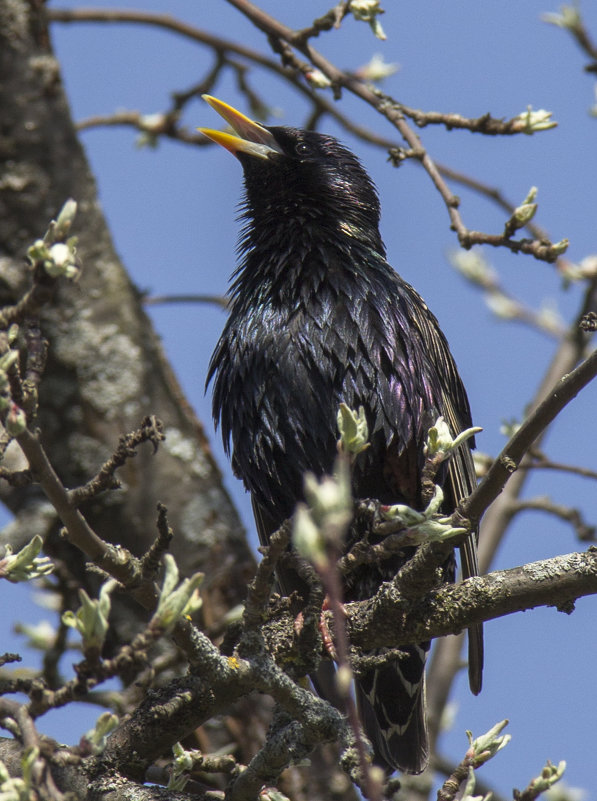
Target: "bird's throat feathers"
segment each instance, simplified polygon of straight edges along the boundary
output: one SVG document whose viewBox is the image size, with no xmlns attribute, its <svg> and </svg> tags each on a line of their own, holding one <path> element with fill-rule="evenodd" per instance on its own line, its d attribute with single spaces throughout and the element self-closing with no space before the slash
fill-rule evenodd
<svg viewBox="0 0 597 801">
<path fill-rule="evenodd" d="M 240 263 L 235 273 L 231 291 L 232 298 L 254 290 L 284 294 L 300 288 L 301 295 L 311 286 L 314 292 L 326 277 L 326 273 L 334 271 L 336 281 L 341 271 L 349 282 L 359 278 L 359 273 L 382 266 L 390 271 L 385 259 L 385 249 L 377 226 L 369 217 L 371 210 L 362 216 L 357 209 L 348 210 L 339 206 L 328 206 L 323 198 L 319 204 L 314 204 L 312 198 L 301 199 L 300 194 L 294 194 L 290 203 L 283 196 L 262 202 L 256 206 L 246 197 L 242 215 L 245 222 L 239 245 Z"/>
<path fill-rule="evenodd" d="M 237 154 L 244 171 L 245 195 L 241 210 L 245 223 L 239 247 L 241 261 L 232 290 L 247 289 L 257 277 L 262 288 L 269 283 L 309 281 L 311 270 L 316 281 L 321 280 L 321 270 L 328 266 L 336 272 L 345 263 L 349 272 L 353 269 L 351 265 L 360 265 L 372 261 L 385 264 L 385 250 L 379 231 L 380 205 L 374 184 L 356 157 L 333 138 L 317 133 L 288 128 L 270 128 L 281 150 L 267 159 L 257 159 L 241 152 Z"/>
<path fill-rule="evenodd" d="M 366 242 L 351 228 L 349 223 L 342 221 L 334 231 L 318 226 L 315 232 L 306 221 L 294 235 L 288 228 L 284 234 L 278 229 L 273 229 L 269 237 L 256 236 L 254 231 L 250 231 L 242 241 L 240 247 L 242 257 L 230 289 L 232 298 L 240 298 L 242 303 L 249 296 L 259 295 L 261 299 L 286 302 L 293 306 L 298 299 L 318 292 L 323 284 L 346 285 L 362 282 L 368 284 L 372 277 L 371 272 L 392 271 L 385 260 L 383 245 L 380 241 L 375 248 Z"/>
</svg>

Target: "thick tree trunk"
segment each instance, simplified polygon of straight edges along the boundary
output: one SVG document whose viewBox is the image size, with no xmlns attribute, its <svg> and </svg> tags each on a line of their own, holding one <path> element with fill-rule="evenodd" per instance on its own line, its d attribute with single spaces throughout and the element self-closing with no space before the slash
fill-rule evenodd
<svg viewBox="0 0 597 801">
<path fill-rule="evenodd" d="M 67 198 L 73 197 L 80 208 L 72 231 L 79 237 L 78 252 L 84 269 L 78 284 L 61 284 L 52 303 L 42 312 L 41 331 L 49 341 L 49 362 L 41 387 L 40 430 L 52 463 L 68 488 L 87 481 L 116 446 L 120 435 L 138 427 L 144 416 L 154 414 L 163 421 L 167 439 L 155 457 L 147 444 L 119 473 L 123 487 L 84 510 L 93 528 L 105 539 L 123 544 L 137 554 L 143 553 L 155 538 L 156 502 L 161 500 L 168 508 L 170 521 L 175 533 L 172 550 L 186 574 L 199 569 L 206 572 L 206 611 L 212 621 L 243 599 L 245 585 L 255 566 L 240 521 L 226 493 L 203 430 L 181 392 L 135 289 L 118 259 L 97 199 L 95 183 L 70 117 L 57 62 L 50 48 L 43 10 L 38 4 L 3 0 L 0 5 L 0 113 L 2 121 L 0 144 L 0 298 L 6 300 L 16 297 L 30 279 L 25 259 L 26 247 L 42 235 Z M 26 492 L 3 489 L 4 499 L 17 516 L 29 509 L 26 537 L 31 537 L 32 515 L 39 507 L 39 494 L 34 487 Z M 38 526 L 48 525 L 48 515 L 37 515 Z"/>
</svg>

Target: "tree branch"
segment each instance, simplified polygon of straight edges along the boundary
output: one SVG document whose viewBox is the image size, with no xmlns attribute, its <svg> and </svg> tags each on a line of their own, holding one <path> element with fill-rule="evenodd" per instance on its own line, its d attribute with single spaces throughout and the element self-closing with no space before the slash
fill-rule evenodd
<svg viewBox="0 0 597 801">
<path fill-rule="evenodd" d="M 484 576 L 472 578 L 458 584 L 447 584 L 415 603 L 404 602 L 392 582 L 385 583 L 375 597 L 367 601 L 346 604 L 347 628 L 352 644 L 364 650 L 383 646 L 395 648 L 440 636 L 456 634 L 471 625 L 540 606 L 555 606 L 559 611 L 571 612 L 575 600 L 580 597 L 597 593 L 597 548 L 591 546 L 586 553 L 573 553 L 505 570 L 495 571 Z"/>
</svg>

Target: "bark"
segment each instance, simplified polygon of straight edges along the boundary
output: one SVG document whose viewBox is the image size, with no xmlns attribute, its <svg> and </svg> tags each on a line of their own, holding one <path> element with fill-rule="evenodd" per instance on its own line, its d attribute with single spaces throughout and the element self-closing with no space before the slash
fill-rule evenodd
<svg viewBox="0 0 597 801">
<path fill-rule="evenodd" d="M 146 445 L 119 473 L 124 487 L 84 511 L 95 531 L 105 539 L 125 545 L 136 554 L 142 554 L 155 538 L 156 503 L 159 499 L 167 506 L 175 536 L 172 549 L 184 572 L 206 571 L 206 612 L 212 621 L 243 599 L 246 580 L 255 567 L 240 521 L 221 483 L 203 428 L 182 394 L 134 286 L 119 261 L 97 199 L 95 183 L 73 127 L 56 60 L 50 48 L 42 7 L 14 0 L 0 2 L 0 106 L 2 113 L 0 200 L 0 287 L 4 301 L 19 295 L 29 278 L 24 258 L 27 246 L 42 235 L 69 196 L 80 206 L 73 231 L 79 238 L 78 250 L 84 270 L 79 284 L 61 283 L 52 304 L 42 311 L 42 330 L 50 345 L 48 366 L 41 387 L 40 427 L 43 441 L 54 467 L 68 488 L 89 480 L 116 446 L 120 435 L 138 427 L 144 415 L 155 414 L 163 421 L 167 439 L 156 457 Z M 3 492 L 4 499 L 17 515 L 39 507 L 39 494 L 33 489 Z M 51 516 L 38 517 L 39 526 L 52 525 Z M 31 537 L 30 519 L 22 536 Z"/>
</svg>

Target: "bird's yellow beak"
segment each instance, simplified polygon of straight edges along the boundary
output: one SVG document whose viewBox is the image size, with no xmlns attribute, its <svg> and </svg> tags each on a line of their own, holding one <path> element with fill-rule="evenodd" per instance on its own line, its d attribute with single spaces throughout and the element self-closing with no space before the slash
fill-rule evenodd
<svg viewBox="0 0 597 801">
<path fill-rule="evenodd" d="M 246 116 L 226 103 L 212 96 L 205 94 L 201 97 L 227 121 L 237 135 L 221 131 L 205 128 L 197 128 L 200 132 L 235 155 L 242 153 L 261 159 L 268 159 L 273 155 L 278 155 L 284 153 L 269 130 Z"/>
</svg>

